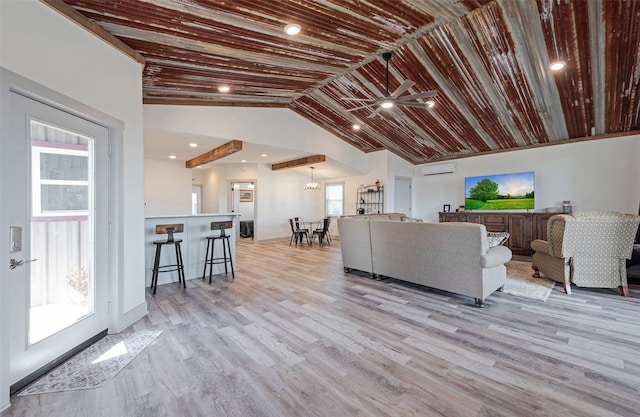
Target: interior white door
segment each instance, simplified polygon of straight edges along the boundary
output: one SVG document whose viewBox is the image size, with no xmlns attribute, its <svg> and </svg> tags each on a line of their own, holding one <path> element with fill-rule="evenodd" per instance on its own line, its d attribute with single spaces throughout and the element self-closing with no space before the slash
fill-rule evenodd
<svg viewBox="0 0 640 417">
<path fill-rule="evenodd" d="M 5 220 L 22 232 L 22 249 L 11 254 L 18 261 L 9 274 L 11 297 L 10 344 L 10 384 L 15 384 L 65 353 L 108 328 L 109 215 L 108 210 L 109 180 L 109 133 L 107 128 L 12 91 L 9 102 L 10 124 L 3 127 L 3 156 L 2 175 L 11 175 L 14 182 Z M 11 158 L 4 157 L 9 149 Z"/>
<path fill-rule="evenodd" d="M 412 217 L 411 212 L 412 201 L 411 188 L 411 178 L 397 177 L 395 179 L 395 187 L 394 200 L 395 212 L 403 213 L 407 215 L 408 217 Z"/>
</svg>

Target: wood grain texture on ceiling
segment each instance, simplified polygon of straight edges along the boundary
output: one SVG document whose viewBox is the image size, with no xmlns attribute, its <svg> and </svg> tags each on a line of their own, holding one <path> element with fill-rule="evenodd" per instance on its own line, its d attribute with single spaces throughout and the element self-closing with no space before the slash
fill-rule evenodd
<svg viewBox="0 0 640 417">
<path fill-rule="evenodd" d="M 144 57 L 143 90 L 144 103 L 287 107 L 364 152 L 386 149 L 415 164 L 563 142 L 636 133 L 640 128 L 640 1 L 632 0 L 278 0 L 63 0 L 42 0 L 56 8 L 71 7 Z M 408 79 L 416 82 L 404 95 L 436 90 L 435 107 L 402 107 L 368 118 L 374 107 L 361 108 L 360 99 L 376 100 L 386 93 L 383 52 L 394 52 L 389 64 L 389 93 Z M 283 28 L 288 23 L 300 23 L 303 32 L 296 36 L 285 35 Z M 552 73 L 548 65 L 557 59 L 567 62 L 564 71 Z M 229 93 L 220 93 L 216 88 L 224 83 L 232 88 Z M 354 122 L 362 126 L 358 131 L 351 129 Z"/>
</svg>

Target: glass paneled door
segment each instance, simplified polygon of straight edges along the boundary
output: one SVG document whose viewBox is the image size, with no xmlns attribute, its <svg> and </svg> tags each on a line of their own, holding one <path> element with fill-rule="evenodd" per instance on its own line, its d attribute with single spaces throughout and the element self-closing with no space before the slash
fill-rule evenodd
<svg viewBox="0 0 640 417">
<path fill-rule="evenodd" d="M 11 101 L 14 124 L 10 129 L 10 140 L 15 141 L 14 172 L 25 174 L 17 176 L 13 203 L 17 209 L 12 221 L 15 225 L 24 229 L 22 251 L 13 255 L 25 262 L 14 270 L 19 271 L 12 281 L 13 300 L 11 325 L 10 370 L 12 385 L 108 328 L 108 300 L 109 218 L 108 214 L 109 136 L 107 128 L 17 93 L 12 93 Z"/>
</svg>

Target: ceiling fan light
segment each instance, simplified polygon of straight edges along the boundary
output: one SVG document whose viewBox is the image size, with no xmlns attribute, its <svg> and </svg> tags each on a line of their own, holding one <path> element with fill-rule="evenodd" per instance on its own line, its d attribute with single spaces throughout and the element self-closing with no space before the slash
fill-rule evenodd
<svg viewBox="0 0 640 417">
<path fill-rule="evenodd" d="M 387 99 L 383 101 L 382 100 L 381 106 L 382 108 L 387 109 L 392 108 L 394 105 L 393 101 L 388 99 Z"/>
<path fill-rule="evenodd" d="M 427 102 L 425 103 L 427 108 L 433 108 L 435 105 L 435 101 L 431 100 L 427 100 L 429 101 L 425 101 Z"/>
</svg>

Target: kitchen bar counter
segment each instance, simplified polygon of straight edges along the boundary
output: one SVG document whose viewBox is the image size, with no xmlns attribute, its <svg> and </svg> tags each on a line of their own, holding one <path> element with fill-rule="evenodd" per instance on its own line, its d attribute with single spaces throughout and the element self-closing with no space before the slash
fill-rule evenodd
<svg viewBox="0 0 640 417">
<path fill-rule="evenodd" d="M 155 253 L 155 246 L 153 241 L 166 239 L 167 235 L 155 234 L 155 226 L 161 224 L 171 224 L 180 223 L 184 224 L 184 233 L 175 233 L 175 238 L 183 240 L 181 247 L 186 280 L 202 277 L 204 266 L 207 236 L 214 236 L 220 233 L 210 229 L 211 222 L 232 221 L 233 229 L 227 230 L 226 234 L 230 236 L 230 244 L 235 267 L 236 263 L 236 231 L 238 227 L 238 213 L 213 213 L 211 214 L 185 215 L 151 216 L 145 218 L 145 273 L 146 287 L 150 286 Z M 175 249 L 171 246 L 165 246 L 162 251 L 160 264 L 175 264 Z M 174 282 L 177 286 L 178 277 L 177 272 L 160 273 L 158 277 L 158 285 Z M 224 273 L 224 264 L 215 264 L 213 274 Z M 215 257 L 222 256 L 222 246 L 218 243 L 216 247 Z"/>
</svg>

